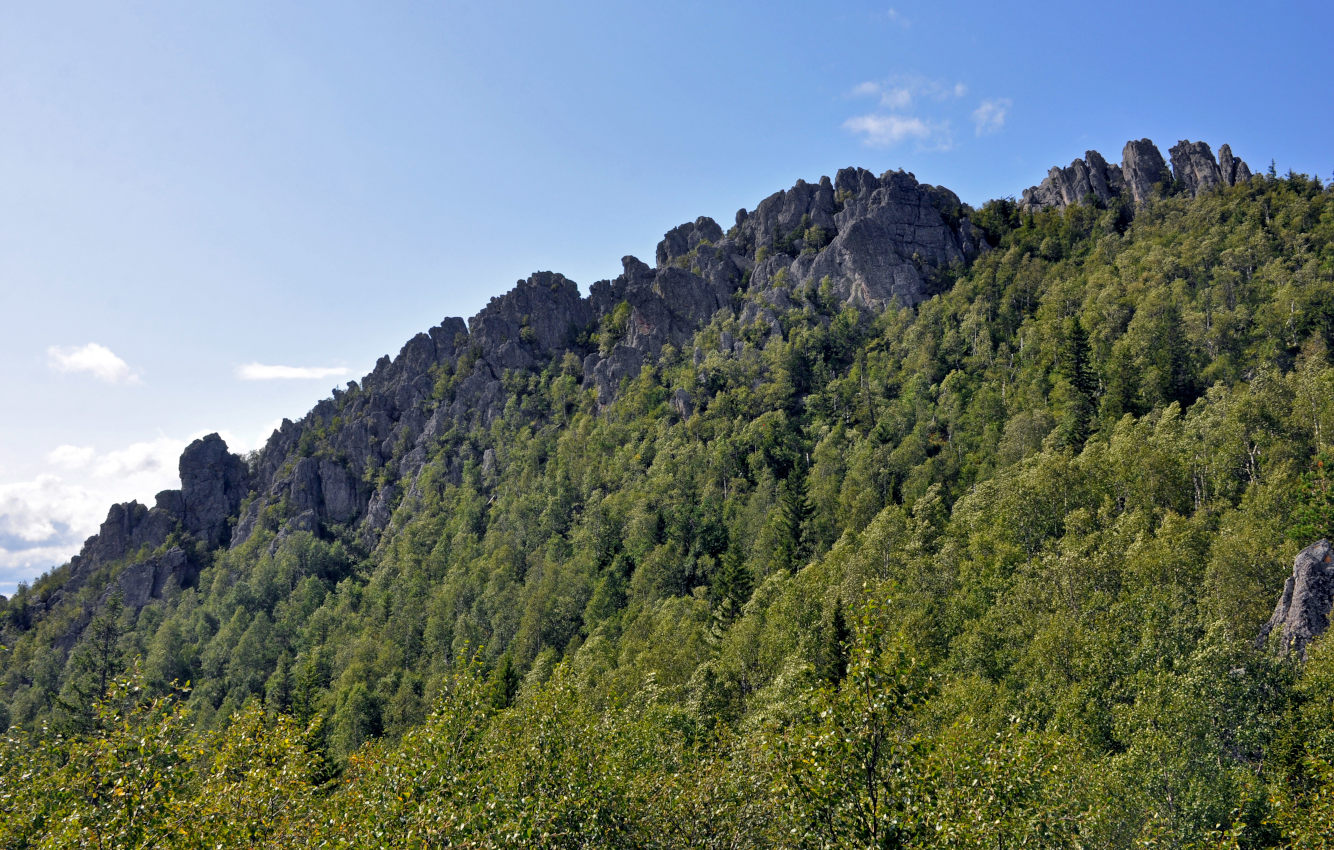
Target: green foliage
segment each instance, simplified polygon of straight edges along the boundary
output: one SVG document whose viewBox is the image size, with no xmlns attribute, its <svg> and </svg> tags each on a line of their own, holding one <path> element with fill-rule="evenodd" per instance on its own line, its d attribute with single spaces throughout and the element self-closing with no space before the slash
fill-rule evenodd
<svg viewBox="0 0 1334 850">
<path fill-rule="evenodd" d="M 1334 452 L 1322 447 L 1312 462 L 1312 468 L 1302 474 L 1299 480 L 1299 492 L 1292 519 L 1293 524 L 1288 534 L 1303 547 L 1316 540 L 1334 538 L 1334 481 L 1331 477 L 1331 468 L 1334 464 Z"/>
<path fill-rule="evenodd" d="M 776 275 L 788 302 L 774 322 L 741 323 L 744 293 L 681 351 L 665 350 L 602 409 L 582 387 L 579 355 L 505 377 L 506 405 L 495 421 L 441 435 L 375 548 L 346 528 L 280 533 L 288 506 L 270 505 L 249 542 L 206 563 L 196 585 L 134 612 L 102 605 L 116 570 L 76 588 L 55 572 L 0 607 L 0 716 L 16 725 L 0 743 L 0 846 L 811 846 L 1320 846 L 1329 839 L 1334 754 L 1328 654 L 1317 641 L 1304 670 L 1253 648 L 1299 547 L 1332 531 L 1327 445 L 1334 430 L 1334 195 L 1296 174 L 1153 203 L 1130 218 L 1121 204 L 1028 212 L 1005 200 L 968 215 L 992 248 L 926 303 L 872 315 L 838 303 L 834 281 L 804 287 Z M 607 315 L 588 344 L 609 351 L 631 331 L 628 301 Z M 479 356 L 469 350 L 454 368 L 434 371 L 433 405 L 448 402 Z M 809 222 L 774 239 L 774 251 L 818 250 L 827 236 Z M 307 456 L 332 456 L 333 415 L 297 446 Z M 364 478 L 387 486 L 409 445 L 400 441 Z M 688 417 L 671 407 L 677 389 L 692 399 Z M 892 600 L 849 615 L 852 599 Z"/>
</svg>

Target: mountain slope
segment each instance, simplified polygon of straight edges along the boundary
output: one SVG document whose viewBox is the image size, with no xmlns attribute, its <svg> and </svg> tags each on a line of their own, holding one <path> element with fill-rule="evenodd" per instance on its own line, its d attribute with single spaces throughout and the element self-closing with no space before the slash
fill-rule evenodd
<svg viewBox="0 0 1334 850">
<path fill-rule="evenodd" d="M 1302 759 L 1326 757 L 1317 732 L 1330 726 L 1313 694 L 1326 673 L 1317 641 L 1303 674 L 1253 645 L 1305 535 L 1327 533 L 1313 457 L 1334 426 L 1328 346 L 1334 338 L 1334 209 L 1327 189 L 1299 175 L 1168 189 L 1164 197 L 1036 209 L 1003 200 L 973 212 L 905 175 L 849 172 L 769 198 L 727 234 L 704 218 L 667 234 L 653 270 L 630 258 L 620 279 L 595 285 L 586 300 L 559 275 L 537 274 L 468 323 L 447 322 L 274 438 L 243 472 L 250 492 L 243 506 L 214 440 L 187 449 L 193 468 L 219 469 L 93 538 L 80 560 L 6 606 L 7 710 L 22 724 L 51 715 L 77 728 L 90 677 L 138 656 L 150 691 L 189 678 L 195 723 L 230 734 L 251 699 L 319 735 L 305 746 L 333 765 L 362 752 L 327 808 L 293 809 L 314 822 L 370 823 L 361 797 L 426 763 L 503 801 L 493 815 L 475 815 L 422 779 L 432 802 L 403 823 L 477 816 L 475 834 L 497 836 L 529 816 L 590 835 L 599 812 L 620 818 L 624 844 L 644 846 L 660 821 L 710 810 L 718 833 L 766 844 L 853 840 L 866 791 L 924 847 L 940 824 L 999 840 L 1048 824 L 1052 842 L 1121 846 L 1151 838 L 1179 845 L 1205 840 L 1216 823 L 1243 825 L 1276 842 L 1286 828 L 1267 794 L 1297 803 L 1321 781 Z M 809 765 L 856 773 L 857 752 L 829 748 L 879 727 L 896 743 L 869 790 Z M 199 568 L 185 591 L 124 578 L 183 555 Z M 178 523 L 145 559 L 134 554 L 165 515 Z M 465 735 L 473 763 L 431 748 L 449 734 Z M 917 822 L 893 806 L 910 791 L 923 794 Z M 235 522 L 225 543 L 214 533 L 218 503 Z M 1009 774 L 1042 777 L 1021 788 L 1003 785 Z M 994 806 L 1000 826 L 968 819 Z M 857 703 L 869 691 L 891 703 Z"/>
</svg>

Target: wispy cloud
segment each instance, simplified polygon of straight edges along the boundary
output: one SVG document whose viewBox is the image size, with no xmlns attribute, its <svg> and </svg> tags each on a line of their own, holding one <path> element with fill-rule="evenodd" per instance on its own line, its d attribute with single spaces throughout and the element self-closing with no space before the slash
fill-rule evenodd
<svg viewBox="0 0 1334 850">
<path fill-rule="evenodd" d="M 980 136 L 994 133 L 1000 131 L 1004 126 L 1007 115 L 1013 102 L 1008 98 L 984 99 L 972 114 L 976 135 Z"/>
<path fill-rule="evenodd" d="M 47 461 L 54 465 L 65 469 L 72 470 L 83 468 L 89 464 L 95 455 L 95 448 L 88 446 L 61 445 L 47 454 Z"/>
<path fill-rule="evenodd" d="M 964 97 L 968 90 L 964 83 L 932 78 L 917 74 L 896 74 L 884 80 L 867 81 L 857 84 L 848 94 L 855 98 L 875 97 L 879 102 L 879 106 L 900 111 L 909 108 L 916 102 L 925 101 L 940 103 Z"/>
<path fill-rule="evenodd" d="M 124 448 L 108 452 L 97 458 L 91 469 L 93 477 L 119 481 L 152 482 L 161 484 L 157 489 L 178 486 L 178 461 L 180 455 L 187 445 L 187 441 L 161 436 L 153 440 L 137 442 Z"/>
<path fill-rule="evenodd" d="M 949 122 L 930 122 L 917 117 L 892 114 L 866 114 L 848 119 L 842 126 L 847 130 L 862 137 L 864 144 L 873 147 L 893 147 L 907 141 L 913 141 L 921 150 L 948 150 L 954 145 Z"/>
<path fill-rule="evenodd" d="M 911 27 L 911 21 L 894 7 L 890 7 L 886 13 L 886 17 L 889 21 L 906 29 Z"/>
<path fill-rule="evenodd" d="M 236 373 L 238 378 L 251 381 L 293 379 L 316 379 L 346 376 L 350 371 L 343 367 L 301 367 L 281 365 L 269 365 L 257 363 L 250 363 L 238 367 Z"/>
<path fill-rule="evenodd" d="M 139 382 L 139 376 L 133 372 L 127 363 L 109 349 L 97 343 L 89 343 L 78 347 L 52 346 L 48 348 L 48 361 L 51 368 L 63 373 L 86 372 L 105 382 L 114 384 L 121 383 L 133 384 Z"/>
<path fill-rule="evenodd" d="M 914 73 L 894 74 L 882 80 L 870 80 L 859 83 L 849 91 L 848 96 L 855 99 L 873 99 L 877 103 L 874 111 L 847 119 L 842 125 L 844 129 L 860 137 L 866 146 L 887 148 L 911 142 L 919 151 L 943 151 L 951 149 L 954 145 L 951 119 L 944 116 L 957 110 L 956 102 L 967 94 L 967 86 L 962 82 L 930 77 Z M 891 9 L 891 16 L 898 14 Z"/>
</svg>

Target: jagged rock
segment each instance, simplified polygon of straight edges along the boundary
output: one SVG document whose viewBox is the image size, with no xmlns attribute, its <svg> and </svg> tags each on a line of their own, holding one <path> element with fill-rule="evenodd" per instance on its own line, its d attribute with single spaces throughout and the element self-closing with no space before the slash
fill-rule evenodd
<svg viewBox="0 0 1334 850">
<path fill-rule="evenodd" d="M 692 223 L 683 224 L 669 231 L 659 243 L 656 250 L 656 263 L 659 268 L 665 267 L 677 260 L 684 258 L 692 251 L 696 250 L 705 242 L 711 244 L 719 242 L 723 235 L 722 228 L 711 218 L 702 215 Z"/>
<path fill-rule="evenodd" d="M 681 419 L 688 419 L 692 414 L 694 409 L 692 395 L 684 389 L 679 388 L 674 391 L 671 399 L 671 403 L 674 410 Z"/>
<path fill-rule="evenodd" d="M 805 284 L 829 278 L 836 298 L 861 308 L 879 309 L 892 302 L 913 306 L 929 296 L 929 271 L 966 261 L 960 222 L 951 223 L 946 216 L 963 209 L 959 199 L 947 190 L 923 186 L 902 171 L 883 175 L 874 189 L 867 193 L 868 181 L 858 180 L 862 191 L 848 197 L 835 219 L 837 234 L 825 250 L 799 258 L 792 266 L 793 276 Z M 841 182 L 848 176 L 840 172 Z"/>
<path fill-rule="evenodd" d="M 1240 159 L 1234 156 L 1228 143 L 1220 146 L 1218 155 L 1220 170 L 1223 180 L 1230 185 L 1234 185 L 1250 180 L 1252 175 L 1246 163 Z"/>
<path fill-rule="evenodd" d="M 1203 142 L 1192 142 L 1181 140 L 1169 150 L 1175 180 L 1192 196 L 1197 196 L 1202 192 L 1212 189 L 1226 182 L 1209 146 Z"/>
<path fill-rule="evenodd" d="M 197 572 L 185 552 L 179 547 L 172 547 L 164 553 L 131 565 L 121 572 L 114 583 L 103 593 L 102 602 L 119 592 L 124 606 L 133 610 L 140 610 L 153 599 L 161 598 L 171 589 L 177 589 L 190 586 Z"/>
<path fill-rule="evenodd" d="M 1294 562 L 1293 575 L 1289 577 L 1273 614 L 1260 633 L 1257 644 L 1263 645 L 1275 635 L 1280 653 L 1296 652 L 1304 661 L 1308 644 L 1327 630 L 1334 597 L 1334 549 L 1329 541 L 1322 539 L 1300 552 Z"/>
<path fill-rule="evenodd" d="M 1221 146 L 1217 163 L 1208 145 L 1202 142 L 1181 141 L 1170 150 L 1172 167 L 1171 172 L 1159 151 L 1148 138 L 1126 143 L 1121 166 L 1110 165 L 1095 151 L 1088 151 L 1083 159 L 1075 159 L 1067 169 L 1053 168 L 1040 185 L 1024 190 L 1021 203 L 1025 208 L 1064 207 L 1083 202 L 1090 197 L 1106 202 L 1126 192 L 1135 206 L 1143 206 L 1157 191 L 1170 189 L 1174 179 L 1179 188 L 1193 196 L 1222 184 L 1231 185 L 1250 178 L 1251 174 L 1245 163 L 1234 157 L 1228 145 Z"/>
<path fill-rule="evenodd" d="M 182 523 L 186 530 L 196 535 L 210 546 L 218 546 L 227 539 L 228 524 L 249 490 L 248 474 L 245 464 L 240 458 L 228 452 L 225 442 L 215 433 L 194 441 L 183 451 L 179 464 L 181 483 Z"/>
<path fill-rule="evenodd" d="M 599 403 L 604 405 L 610 403 L 622 380 L 638 373 L 643 361 L 643 356 L 639 350 L 627 344 L 617 344 L 606 357 L 600 358 L 596 355 L 591 355 L 585 362 L 585 386 L 590 384 L 597 389 Z"/>
<path fill-rule="evenodd" d="M 1060 207 L 1083 203 L 1091 196 L 1101 202 L 1105 203 L 1120 195 L 1124 185 L 1121 168 L 1107 163 L 1099 152 L 1091 150 L 1086 152 L 1084 159 L 1075 159 L 1067 169 L 1053 167 L 1048 176 L 1039 186 L 1025 190 L 1022 196 L 1024 205 L 1034 208 L 1051 206 Z"/>
<path fill-rule="evenodd" d="M 1172 176 L 1165 161 L 1157 147 L 1148 139 L 1128 142 L 1123 150 L 1122 175 L 1135 206 L 1142 206 L 1164 186 L 1170 185 Z"/>
<path fill-rule="evenodd" d="M 286 487 L 289 507 L 292 511 L 298 514 L 308 512 L 317 513 L 320 501 L 319 461 L 311 456 L 299 459 L 294 468 Z"/>
<path fill-rule="evenodd" d="M 818 227 L 830 232 L 835 229 L 834 216 L 838 211 L 835 189 L 828 177 L 822 177 L 818 184 L 811 184 L 799 179 L 792 189 L 775 193 L 762 201 L 744 220 L 740 226 L 750 234 L 750 241 L 757 249 L 780 250 L 785 244 L 788 250 L 801 250 L 800 243 L 807 228 Z"/>
<path fill-rule="evenodd" d="M 550 272 L 540 272 L 519 283 L 510 292 L 495 298 L 470 322 L 470 339 L 481 351 L 485 359 L 499 370 L 528 368 L 549 360 L 552 354 L 570 347 L 580 332 L 590 324 L 592 317 L 588 303 L 581 297 L 575 284 L 562 275 Z"/>
</svg>

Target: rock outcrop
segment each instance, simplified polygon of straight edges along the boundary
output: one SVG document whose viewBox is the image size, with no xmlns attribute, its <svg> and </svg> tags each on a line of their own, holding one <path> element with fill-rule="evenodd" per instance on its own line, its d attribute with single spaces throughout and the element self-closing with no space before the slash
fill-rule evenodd
<svg viewBox="0 0 1334 850">
<path fill-rule="evenodd" d="M 178 469 L 183 488 L 158 492 L 152 509 L 136 502 L 113 505 L 98 532 L 86 541 L 80 553 L 70 560 L 68 578 L 45 604 L 49 609 L 65 598 L 71 598 L 95 576 L 110 569 L 114 573 L 101 598 L 119 589 L 127 607 L 137 609 L 171 589 L 193 585 L 201 565 L 180 545 L 163 551 L 174 533 L 184 542 L 199 541 L 207 550 L 225 545 L 243 499 L 251 490 L 250 472 L 242 458 L 230 453 L 220 436 L 214 433 L 192 442 L 182 453 Z M 62 643 L 73 641 L 73 635 L 67 635 Z"/>
<path fill-rule="evenodd" d="M 184 529 L 214 548 L 226 541 L 229 531 L 229 523 L 249 489 L 248 473 L 243 460 L 229 452 L 224 441 L 215 433 L 194 441 L 182 453 L 179 463 L 179 473 L 181 481 L 180 520 Z"/>
<path fill-rule="evenodd" d="M 1219 149 L 1218 160 L 1223 181 L 1230 185 L 1234 185 L 1250 180 L 1252 175 L 1246 163 L 1233 155 L 1229 144 L 1222 144 Z"/>
<path fill-rule="evenodd" d="M 1086 202 L 1091 196 L 1102 204 L 1120 195 L 1125 186 L 1120 166 L 1109 165 L 1097 151 L 1091 150 L 1086 152 L 1084 159 L 1075 159 L 1068 168 L 1053 167 L 1049 172 L 1048 176 L 1039 186 L 1030 188 L 1023 193 L 1023 202 L 1030 207 L 1062 207 Z"/>
<path fill-rule="evenodd" d="M 1297 653 L 1304 661 L 1308 644 L 1327 630 L 1332 606 L 1334 606 L 1334 548 L 1328 540 L 1320 540 L 1300 552 L 1294 562 L 1293 574 L 1288 578 L 1273 615 L 1260 632 L 1257 644 L 1262 645 L 1273 639 L 1281 653 Z"/>
<path fill-rule="evenodd" d="M 1120 165 L 1109 165 L 1097 151 L 1088 151 L 1083 159 L 1075 159 L 1068 168 L 1053 168 L 1041 184 L 1023 191 L 1021 205 L 1031 209 L 1050 207 L 1062 208 L 1091 200 L 1104 204 L 1124 195 L 1134 207 L 1140 207 L 1156 196 L 1173 191 L 1174 187 L 1193 196 L 1223 185 L 1233 185 L 1250 179 L 1251 172 L 1244 162 L 1234 156 L 1229 146 L 1221 145 L 1217 162 L 1208 144 L 1182 140 L 1170 150 L 1171 169 L 1156 146 L 1147 138 L 1126 143 Z"/>
<path fill-rule="evenodd" d="M 1143 206 L 1152 198 L 1170 189 L 1172 176 L 1160 151 L 1148 138 L 1128 142 L 1124 148 L 1121 168 L 1126 187 L 1133 203 L 1136 207 Z"/>
</svg>

